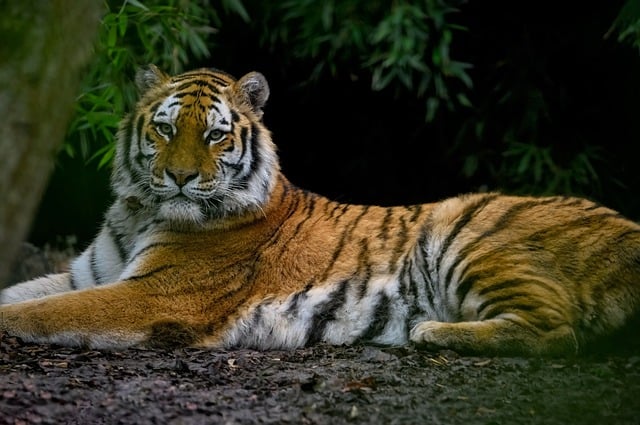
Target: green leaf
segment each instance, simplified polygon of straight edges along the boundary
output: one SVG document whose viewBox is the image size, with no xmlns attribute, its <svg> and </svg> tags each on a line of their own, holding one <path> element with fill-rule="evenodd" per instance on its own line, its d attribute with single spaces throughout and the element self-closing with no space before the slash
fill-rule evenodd
<svg viewBox="0 0 640 425">
<path fill-rule="evenodd" d="M 110 48 L 112 48 L 116 46 L 117 38 L 117 26 L 113 26 L 109 28 L 108 33 L 106 45 Z"/>
<path fill-rule="evenodd" d="M 427 99 L 426 106 L 427 106 L 426 111 L 426 121 L 428 122 L 432 122 L 435 117 L 436 114 L 440 103 L 440 99 L 433 97 L 431 97 Z"/>
<path fill-rule="evenodd" d="M 529 165 L 533 155 L 533 151 L 530 149 L 525 151 L 520 160 L 518 164 L 516 172 L 521 175 L 525 174 L 529 167 Z"/>
<path fill-rule="evenodd" d="M 459 104 L 466 107 L 471 107 L 473 106 L 471 102 L 468 98 L 464 93 L 457 93 L 456 95 L 456 99 L 457 99 Z"/>
<path fill-rule="evenodd" d="M 479 160 L 478 156 L 474 155 L 470 155 L 465 158 L 463 163 L 462 172 L 465 177 L 472 177 L 477 171 L 479 167 Z"/>
<path fill-rule="evenodd" d="M 224 6 L 226 10 L 231 10 L 241 17 L 242 20 L 247 23 L 251 21 L 249 14 L 244 6 L 241 1 L 237 0 L 224 0 Z"/>
<path fill-rule="evenodd" d="M 130 5 L 134 7 L 142 10 L 148 12 L 150 9 L 138 0 L 125 0 L 125 5 Z"/>
<path fill-rule="evenodd" d="M 120 14 L 118 17 L 118 25 L 119 33 L 120 37 L 124 37 L 126 33 L 128 22 L 128 15 L 126 14 Z"/>
</svg>

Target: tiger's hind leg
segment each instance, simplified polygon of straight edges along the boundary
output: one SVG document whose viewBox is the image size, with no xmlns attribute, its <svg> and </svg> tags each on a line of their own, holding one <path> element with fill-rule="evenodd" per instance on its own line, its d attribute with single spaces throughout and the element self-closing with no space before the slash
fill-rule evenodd
<svg viewBox="0 0 640 425">
<path fill-rule="evenodd" d="M 410 340 L 428 349 L 447 349 L 466 354 L 510 356 L 508 355 L 567 355 L 576 354 L 578 349 L 578 343 L 572 327 L 568 325 L 562 325 L 550 330 L 544 330 L 521 324 L 513 320 L 505 318 L 494 318 L 489 320 L 448 323 L 450 322 L 424 321 L 414 326 L 410 333 Z"/>
</svg>

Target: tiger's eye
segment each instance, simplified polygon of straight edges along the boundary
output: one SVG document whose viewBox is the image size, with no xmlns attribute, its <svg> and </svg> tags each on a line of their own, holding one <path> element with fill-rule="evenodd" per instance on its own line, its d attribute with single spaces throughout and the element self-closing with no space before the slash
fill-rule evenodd
<svg viewBox="0 0 640 425">
<path fill-rule="evenodd" d="M 224 131 L 218 129 L 214 129 L 209 132 L 209 133 L 207 137 L 207 141 L 210 143 L 214 143 L 219 141 L 223 139 L 224 138 L 226 134 Z"/>
<path fill-rule="evenodd" d="M 160 134 L 164 136 L 171 137 L 173 134 L 173 128 L 170 124 L 166 123 L 157 123 L 156 125 L 156 129 Z"/>
</svg>

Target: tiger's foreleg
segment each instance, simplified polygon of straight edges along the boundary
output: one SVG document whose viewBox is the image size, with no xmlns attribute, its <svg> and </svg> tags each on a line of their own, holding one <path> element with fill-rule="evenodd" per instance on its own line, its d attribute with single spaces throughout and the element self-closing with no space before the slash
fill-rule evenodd
<svg viewBox="0 0 640 425">
<path fill-rule="evenodd" d="M 16 284 L 5 289 L 0 292 L 0 304 L 11 304 L 31 299 L 39 298 L 72 290 L 70 273 L 62 273 L 58 274 L 52 274 L 28 281 Z"/>
<path fill-rule="evenodd" d="M 414 342 L 429 349 L 440 349 L 444 348 L 467 354 L 498 355 L 559 355 L 576 354 L 578 349 L 578 343 L 572 327 L 568 325 L 561 325 L 549 330 L 544 330 L 506 318 L 494 318 L 488 320 L 448 323 L 450 322 L 425 321 L 414 326 L 410 333 L 410 339 Z"/>
<path fill-rule="evenodd" d="M 193 315 L 180 299 L 149 288 L 140 282 L 120 282 L 112 284 L 74 291 L 16 303 L 0 306 L 0 329 L 28 341 L 97 348 L 124 348 L 136 345 L 160 347 L 194 345 L 204 336 L 206 326 L 194 325 L 202 323 L 204 319 Z"/>
</svg>

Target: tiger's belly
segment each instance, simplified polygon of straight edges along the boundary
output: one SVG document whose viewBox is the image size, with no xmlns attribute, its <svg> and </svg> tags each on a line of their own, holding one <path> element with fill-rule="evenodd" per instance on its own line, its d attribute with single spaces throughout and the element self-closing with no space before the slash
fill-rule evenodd
<svg viewBox="0 0 640 425">
<path fill-rule="evenodd" d="M 254 303 L 237 319 L 233 321 L 218 345 L 230 348 L 237 347 L 260 349 L 285 349 L 301 347 L 320 342 L 331 344 L 349 344 L 360 342 L 389 345 L 401 345 L 408 341 L 409 331 L 414 324 L 425 319 L 424 311 L 415 307 L 419 303 L 406 289 L 397 275 L 385 275 L 366 280 L 354 279 L 310 287 L 283 297 L 270 297 Z"/>
</svg>

